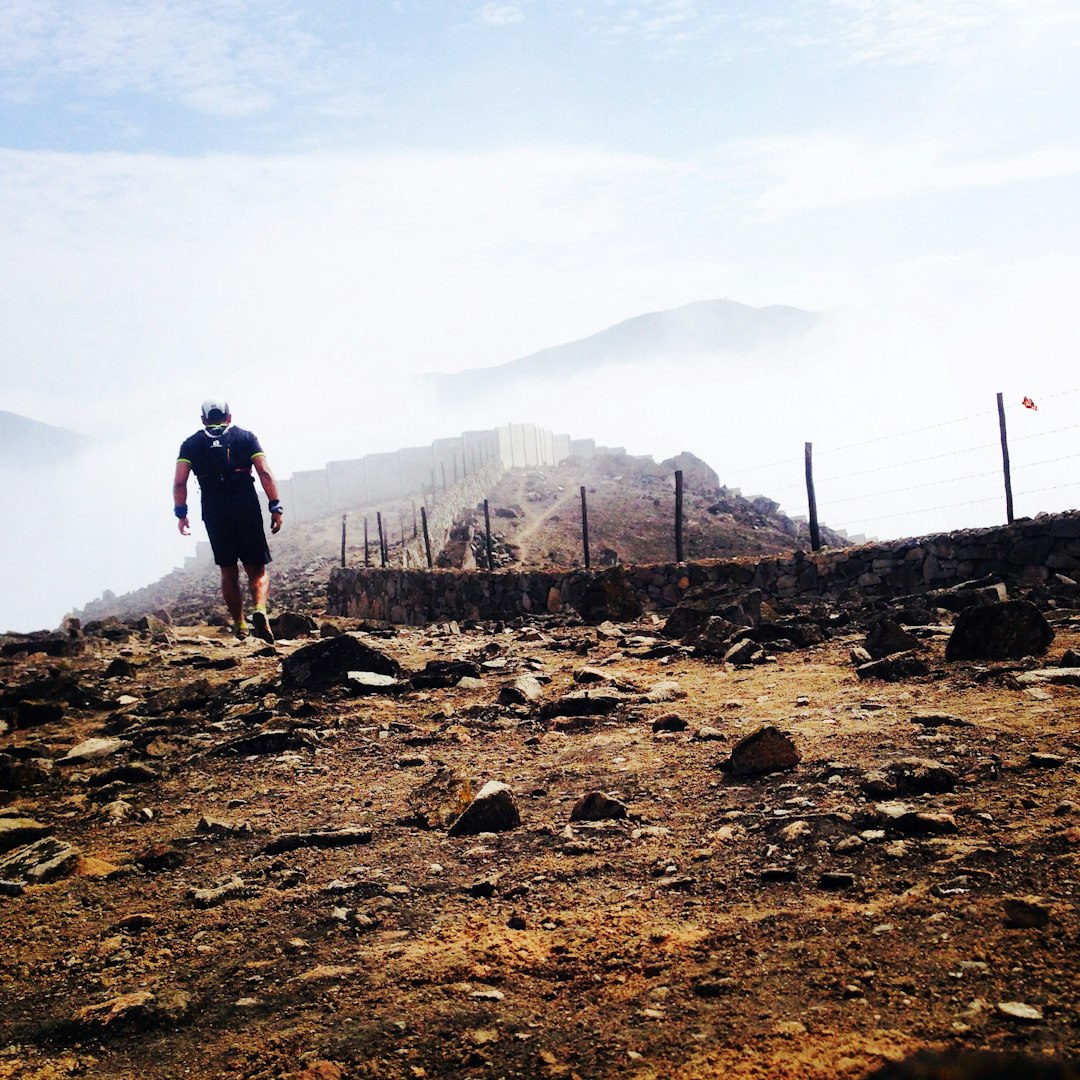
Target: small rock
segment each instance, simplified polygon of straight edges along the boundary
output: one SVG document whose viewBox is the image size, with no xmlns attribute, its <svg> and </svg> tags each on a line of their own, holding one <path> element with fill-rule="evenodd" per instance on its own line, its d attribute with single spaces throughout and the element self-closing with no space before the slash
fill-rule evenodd
<svg viewBox="0 0 1080 1080">
<path fill-rule="evenodd" d="M 926 727 L 935 728 L 943 726 L 966 727 L 972 726 L 970 722 L 952 714 L 940 713 L 918 713 L 911 716 L 911 722 Z"/>
<path fill-rule="evenodd" d="M 100 788 L 115 783 L 135 784 L 150 783 L 158 780 L 162 777 L 158 771 L 148 766 L 136 763 L 130 763 L 116 766 L 90 775 L 86 781 L 91 788 Z"/>
<path fill-rule="evenodd" d="M 760 879 L 764 882 L 791 882 L 797 880 L 798 876 L 797 868 L 784 866 L 771 866 L 763 869 L 760 874 Z"/>
<path fill-rule="evenodd" d="M 866 841 L 857 836 L 847 836 L 838 842 L 833 849 L 834 853 L 841 854 L 850 854 L 858 851 L 866 846 Z"/>
<path fill-rule="evenodd" d="M 275 638 L 279 640 L 289 640 L 309 636 L 319 630 L 317 622 L 309 615 L 292 611 L 285 611 L 270 619 L 270 626 Z"/>
<path fill-rule="evenodd" d="M 780 830 L 779 836 L 785 843 L 794 843 L 799 841 L 805 839 L 812 834 L 812 829 L 808 822 L 804 820 L 799 820 L 789 823 Z"/>
<path fill-rule="evenodd" d="M 468 886 L 467 891 L 469 895 L 479 898 L 489 898 L 495 895 L 500 877 L 499 873 L 492 873 L 479 878 L 475 880 Z"/>
<path fill-rule="evenodd" d="M 59 765 L 75 764 L 115 754 L 130 747 L 130 743 L 116 737 L 98 737 L 88 739 L 69 750 L 65 755 L 58 760 Z"/>
<path fill-rule="evenodd" d="M 1003 902 L 1007 925 L 1014 928 L 1037 929 L 1045 928 L 1050 922 L 1052 917 L 1050 908 L 1043 903 L 1039 897 L 1007 897 Z"/>
<path fill-rule="evenodd" d="M 495 832 L 511 830 L 521 826 L 520 815 L 512 789 L 506 784 L 492 780 L 484 785 L 470 804 L 448 830 L 450 836 L 475 835 L 484 832 Z"/>
<path fill-rule="evenodd" d="M 647 704 L 658 704 L 686 698 L 688 693 L 676 682 L 671 680 L 658 683 L 651 687 L 643 696 L 642 701 Z"/>
<path fill-rule="evenodd" d="M 628 811 L 626 806 L 618 800 L 611 797 L 599 791 L 594 791 L 582 797 L 574 806 L 571 812 L 570 821 L 593 821 L 623 819 L 627 817 Z"/>
<path fill-rule="evenodd" d="M 109 999 L 103 1002 L 78 1009 L 74 1016 L 75 1022 L 81 1026 L 98 1029 L 135 1022 L 143 1022 L 150 1017 L 152 1007 L 156 1000 L 155 995 L 147 991 L 137 991 Z"/>
<path fill-rule="evenodd" d="M 737 743 L 726 761 L 720 763 L 720 768 L 734 777 L 759 775 L 794 768 L 802 758 L 790 737 L 770 725 L 760 728 Z"/>
<path fill-rule="evenodd" d="M 1041 752 L 1032 752 L 1029 756 L 1029 763 L 1032 767 L 1043 768 L 1055 768 L 1060 767 L 1066 764 L 1067 759 L 1062 756 L 1054 754 Z"/>
<path fill-rule="evenodd" d="M 401 693 L 412 689 L 412 685 L 409 681 L 399 679 L 393 676 L 376 672 L 357 670 L 349 670 L 344 683 L 350 692 L 358 696 Z"/>
<path fill-rule="evenodd" d="M 783 1038 L 793 1038 L 805 1036 L 807 1033 L 807 1028 L 802 1022 L 795 1020 L 781 1020 L 774 1023 L 774 1031 Z"/>
<path fill-rule="evenodd" d="M 865 648 L 875 660 L 894 654 L 917 649 L 919 640 L 906 631 L 892 618 L 886 616 L 877 620 L 868 633 L 865 643 Z"/>
<path fill-rule="evenodd" d="M 328 849 L 367 844 L 372 841 L 373 834 L 370 827 L 350 825 L 338 829 L 291 833 L 286 833 L 272 840 L 263 850 L 263 854 L 274 855 L 305 848 Z"/>
<path fill-rule="evenodd" d="M 441 765 L 432 776 L 420 784 L 410 795 L 410 811 L 404 820 L 405 824 L 424 829 L 440 829 L 447 828 L 460 817 L 472 801 L 473 793 L 471 782 L 463 771 Z"/>
<path fill-rule="evenodd" d="M 723 658 L 725 663 L 737 665 L 755 664 L 763 662 L 766 656 L 764 650 L 752 638 L 744 638 L 733 645 L 724 653 Z"/>
<path fill-rule="evenodd" d="M 220 886 L 202 889 L 193 888 L 188 890 L 188 898 L 199 908 L 207 908 L 216 906 L 228 900 L 248 897 L 254 895 L 256 891 L 255 887 L 247 885 L 239 876 L 234 875 L 231 879 Z"/>
<path fill-rule="evenodd" d="M 79 851 L 71 845 L 50 836 L 45 836 L 24 847 L 15 849 L 0 857 L 0 879 L 23 881 L 29 884 L 44 884 L 72 872 L 79 857 Z"/>
<path fill-rule="evenodd" d="M 508 705 L 531 705 L 539 701 L 543 694 L 543 687 L 536 677 L 531 675 L 522 675 L 509 684 L 503 686 L 500 690 L 498 698 L 499 704 Z"/>
<path fill-rule="evenodd" d="M 626 695 L 614 690 L 599 690 L 574 692 L 563 696 L 557 700 L 543 705 L 540 710 L 540 719 L 545 721 L 559 717 L 581 717 L 609 715 L 631 699 Z"/>
<path fill-rule="evenodd" d="M 726 741 L 727 737 L 726 733 L 720 729 L 709 725 L 704 725 L 695 730 L 693 737 L 694 739 L 700 741 Z"/>
<path fill-rule="evenodd" d="M 281 754 L 287 751 L 313 750 L 316 745 L 310 734 L 303 730 L 290 727 L 284 729 L 261 731 L 251 736 L 242 736 L 227 741 L 207 751 L 207 757 L 245 757 L 257 755 Z"/>
<path fill-rule="evenodd" d="M 855 876 L 851 873 L 839 871 L 824 871 L 819 876 L 818 883 L 821 888 L 832 891 L 837 891 L 853 887 L 855 883 Z"/>
<path fill-rule="evenodd" d="M 401 668 L 397 662 L 366 643 L 359 634 L 346 633 L 303 646 L 284 658 L 282 665 L 282 684 L 288 689 L 298 688 L 320 690 L 343 684 L 351 671 L 365 671 L 397 678 L 401 677 Z"/>
<path fill-rule="evenodd" d="M 423 671 L 413 674 L 409 680 L 416 689 L 421 690 L 451 687 L 457 685 L 462 678 L 479 678 L 481 674 L 481 665 L 473 661 L 453 660 L 434 660 L 428 662 Z"/>
<path fill-rule="evenodd" d="M 1013 1001 L 997 1002 L 996 1011 L 1002 1016 L 1025 1023 L 1038 1023 L 1043 1021 L 1043 1014 L 1041 1009 L 1023 1002 Z"/>
<path fill-rule="evenodd" d="M 59 721 L 64 717 L 64 704 L 53 701 L 23 700 L 18 703 L 16 710 L 15 723 L 17 728 L 25 729 Z"/>
<path fill-rule="evenodd" d="M 196 828 L 197 833 L 209 833 L 220 836 L 228 836 L 249 835 L 252 831 L 250 824 L 246 821 L 238 823 L 230 822 L 225 820 L 204 816 L 199 819 Z"/>
<path fill-rule="evenodd" d="M 652 725 L 653 732 L 676 732 L 685 730 L 688 726 L 687 721 L 677 714 L 668 714 L 655 720 Z"/>
<path fill-rule="evenodd" d="M 576 683 L 581 684 L 611 683 L 612 679 L 610 674 L 596 667 L 586 666 L 574 672 L 573 678 Z"/>
<path fill-rule="evenodd" d="M 896 682 L 905 679 L 929 674 L 929 669 L 925 663 L 912 653 L 898 653 L 858 666 L 855 671 L 859 679 L 878 679 L 889 682 Z"/>
</svg>

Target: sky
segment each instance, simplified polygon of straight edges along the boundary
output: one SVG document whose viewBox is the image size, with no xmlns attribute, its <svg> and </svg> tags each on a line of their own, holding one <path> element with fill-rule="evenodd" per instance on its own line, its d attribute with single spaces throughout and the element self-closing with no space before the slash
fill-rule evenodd
<svg viewBox="0 0 1080 1080">
<path fill-rule="evenodd" d="M 279 476 L 505 421 L 527 421 L 661 458 L 685 449 L 707 459 L 729 485 L 772 494 L 797 514 L 804 440 L 822 461 L 821 515 L 831 525 L 884 536 L 1000 522 L 996 392 L 1006 393 L 1024 515 L 1078 505 L 1075 348 L 1079 329 L 1080 9 L 1073 0 L 636 0 L 395 0 L 361 3 L 332 0 L 4 0 L 0 19 L 0 408 L 94 436 L 98 447 L 55 477 L 31 463 L 0 476 L 7 507 L 0 556 L 12 579 L 0 604 L 0 630 L 48 627 L 107 588 L 120 593 L 163 575 L 194 549 L 170 517 L 172 462 L 206 395 L 227 395 L 237 423 L 257 431 Z M 602 376 L 570 386 L 536 386 L 449 412 L 434 403 L 423 374 L 496 364 L 596 332 L 627 317 L 720 296 L 754 306 L 785 304 L 826 313 L 825 328 L 796 352 Z M 962 485 L 907 501 L 892 492 L 953 477 Z M 897 481 L 890 469 L 926 459 L 920 476 Z M 846 476 L 873 468 L 872 499 Z"/>
</svg>

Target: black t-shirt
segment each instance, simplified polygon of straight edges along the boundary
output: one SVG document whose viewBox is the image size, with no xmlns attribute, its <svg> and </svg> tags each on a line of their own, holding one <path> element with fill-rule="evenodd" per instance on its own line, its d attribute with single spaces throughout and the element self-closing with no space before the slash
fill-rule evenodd
<svg viewBox="0 0 1080 1080">
<path fill-rule="evenodd" d="M 231 426 L 218 435 L 204 428 L 182 442 L 178 460 L 189 463 L 200 485 L 203 518 L 251 503 L 258 505 L 253 486 L 252 465 L 254 458 L 264 454 L 258 439 L 253 433 L 239 427 Z"/>
</svg>

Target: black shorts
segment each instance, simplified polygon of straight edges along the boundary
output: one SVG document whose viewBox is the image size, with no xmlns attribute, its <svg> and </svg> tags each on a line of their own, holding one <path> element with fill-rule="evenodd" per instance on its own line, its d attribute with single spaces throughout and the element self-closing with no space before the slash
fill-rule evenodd
<svg viewBox="0 0 1080 1080">
<path fill-rule="evenodd" d="M 272 561 L 265 535 L 260 507 L 257 502 L 253 505 L 249 504 L 232 508 L 228 511 L 204 519 L 216 564 L 223 567 L 236 565 L 238 561 L 247 566 L 262 566 Z"/>
</svg>

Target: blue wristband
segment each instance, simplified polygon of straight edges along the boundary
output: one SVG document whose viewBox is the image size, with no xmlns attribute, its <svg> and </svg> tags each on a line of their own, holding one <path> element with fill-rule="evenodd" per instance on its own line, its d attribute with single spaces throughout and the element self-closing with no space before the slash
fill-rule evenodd
<svg viewBox="0 0 1080 1080">
<path fill-rule="evenodd" d="M 188 506 L 185 504 L 174 505 L 174 513 L 177 518 L 182 520 L 188 517 Z"/>
<path fill-rule="evenodd" d="M 283 508 L 280 500 L 275 500 L 268 503 L 268 510 L 270 514 L 283 513 Z"/>
</svg>

